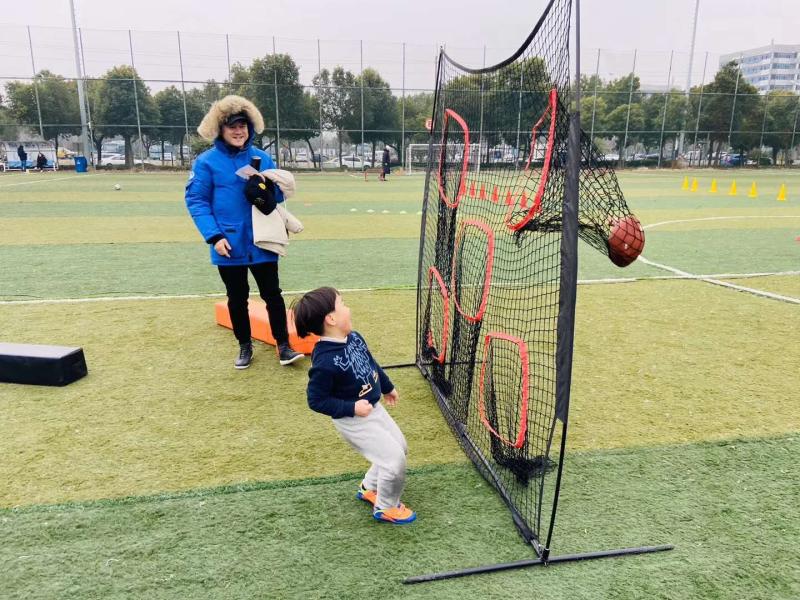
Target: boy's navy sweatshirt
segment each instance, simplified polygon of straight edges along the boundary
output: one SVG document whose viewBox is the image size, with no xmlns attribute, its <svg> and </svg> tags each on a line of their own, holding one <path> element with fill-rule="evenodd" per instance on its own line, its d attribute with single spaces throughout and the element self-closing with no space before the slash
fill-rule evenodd
<svg viewBox="0 0 800 600">
<path fill-rule="evenodd" d="M 354 404 L 359 400 L 366 399 L 374 406 L 383 395 L 394 390 L 394 385 L 372 356 L 363 338 L 357 332 L 351 332 L 343 343 L 324 339 L 317 342 L 313 351 L 307 391 L 308 404 L 312 410 L 335 418 L 354 417 Z"/>
</svg>

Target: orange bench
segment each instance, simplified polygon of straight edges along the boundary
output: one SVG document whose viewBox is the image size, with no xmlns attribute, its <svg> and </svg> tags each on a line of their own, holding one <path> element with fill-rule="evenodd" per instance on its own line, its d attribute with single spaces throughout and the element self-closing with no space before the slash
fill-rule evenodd
<svg viewBox="0 0 800 600">
<path fill-rule="evenodd" d="M 268 319 L 265 303 L 250 299 L 249 304 L 249 315 L 251 327 L 251 334 L 253 338 L 275 346 L 276 341 L 272 334 Z M 293 311 L 287 308 L 287 323 L 289 335 L 289 343 L 295 351 L 310 355 L 319 337 L 312 334 L 305 338 L 298 338 L 294 322 Z M 226 301 L 222 301 L 215 304 L 215 316 L 217 324 L 232 329 L 232 325 Z"/>
</svg>

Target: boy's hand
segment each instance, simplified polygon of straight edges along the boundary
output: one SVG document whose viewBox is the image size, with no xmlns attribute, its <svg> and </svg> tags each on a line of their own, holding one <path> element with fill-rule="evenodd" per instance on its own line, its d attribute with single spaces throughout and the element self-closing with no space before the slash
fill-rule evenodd
<svg viewBox="0 0 800 600">
<path fill-rule="evenodd" d="M 357 401 L 354 406 L 354 412 L 356 416 L 365 417 L 369 415 L 372 411 L 373 407 L 369 401 L 363 399 Z"/>
<path fill-rule="evenodd" d="M 383 395 L 385 400 L 389 406 L 394 407 L 399 399 L 399 395 L 395 387 L 391 392 Z"/>
</svg>

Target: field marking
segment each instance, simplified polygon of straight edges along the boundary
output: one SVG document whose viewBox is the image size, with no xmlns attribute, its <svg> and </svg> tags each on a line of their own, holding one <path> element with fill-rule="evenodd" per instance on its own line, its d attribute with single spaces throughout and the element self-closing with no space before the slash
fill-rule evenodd
<svg viewBox="0 0 800 600">
<path fill-rule="evenodd" d="M 800 304 L 800 299 L 792 297 L 776 294 L 723 281 L 707 276 L 700 276 L 689 273 L 670 266 L 661 264 L 647 259 L 643 256 L 639 256 L 638 260 L 653 267 L 672 272 L 678 275 L 682 278 L 689 278 L 751 294 L 758 296 L 790 303 L 795 304 Z"/>
<path fill-rule="evenodd" d="M 800 215 L 777 215 L 773 216 L 759 215 L 741 216 L 723 216 L 689 219 L 671 220 L 654 223 L 643 226 L 645 230 L 657 227 L 664 225 L 702 221 L 728 220 L 745 219 L 800 219 Z"/>
<path fill-rule="evenodd" d="M 767 298 L 800 305 L 800 299 L 755 289 L 719 280 L 720 277 L 733 278 L 734 274 L 708 275 L 695 275 L 670 266 L 657 263 L 639 255 L 638 260 L 651 266 L 674 273 L 678 278 L 699 280 L 708 283 Z M 741 216 L 723 216 L 663 221 L 643 226 L 643 229 L 650 229 L 663 225 L 701 221 L 729 220 L 742 219 L 748 220 L 753 219 L 785 219 L 800 218 L 800 215 L 777 215 L 773 216 L 759 215 L 745 215 Z M 796 270 L 782 273 L 771 273 L 776 274 L 794 275 L 798 273 Z"/>
<path fill-rule="evenodd" d="M 86 303 L 101 302 L 132 301 L 171 300 L 210 298 L 223 298 L 227 296 L 223 293 L 209 293 L 205 294 L 163 295 L 108 296 L 96 297 L 22 300 L 0 300 L 0 305 L 32 305 Z M 344 288 L 338 290 L 341 292 L 366 292 L 379 290 L 410 289 L 417 289 L 416 286 L 407 288 Z M 284 290 L 282 294 L 297 295 L 306 293 L 311 290 Z M 259 296 L 251 294 L 252 298 L 259 300 Z"/>
<path fill-rule="evenodd" d="M 79 175 L 75 175 L 66 177 L 50 178 L 32 181 L 21 182 L 8 184 L 4 184 L 0 185 L 0 188 L 12 187 L 14 186 L 29 185 L 37 183 L 56 181 L 70 180 L 75 179 L 83 179 L 94 176 L 103 175 L 100 173 L 94 173 L 96 174 Z"/>
<path fill-rule="evenodd" d="M 161 295 L 104 296 L 94 297 L 41 299 L 13 300 L 0 300 L 0 306 L 13 305 L 37 305 L 91 303 L 100 302 L 172 300 L 210 298 L 226 298 L 225 294 L 220 292 L 201 294 Z M 577 281 L 577 285 L 596 285 L 640 282 L 654 280 L 706 280 L 720 278 L 753 278 L 769 276 L 800 275 L 800 271 L 765 272 L 755 273 L 726 273 L 707 275 L 694 275 L 664 266 L 664 269 L 672 271 L 674 275 L 661 275 L 638 277 L 616 278 L 581 279 Z M 390 287 L 340 288 L 339 292 L 411 291 L 416 289 L 416 285 Z M 286 290 L 283 294 L 296 295 L 304 294 L 311 290 Z M 491 287 L 512 288 L 521 286 L 513 284 L 491 284 Z M 641 257 L 639 258 L 657 267 L 658 265 Z M 732 284 L 720 283 L 729 287 L 742 287 Z M 252 294 L 251 298 L 258 299 L 258 295 Z M 800 302 L 800 300 L 790 299 L 790 301 Z"/>
</svg>

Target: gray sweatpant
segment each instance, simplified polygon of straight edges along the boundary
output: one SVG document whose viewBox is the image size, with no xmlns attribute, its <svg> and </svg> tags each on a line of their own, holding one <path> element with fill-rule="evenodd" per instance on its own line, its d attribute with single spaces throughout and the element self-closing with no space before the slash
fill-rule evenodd
<svg viewBox="0 0 800 600">
<path fill-rule="evenodd" d="M 381 402 L 378 402 L 368 417 L 345 417 L 333 420 L 334 425 L 345 440 L 358 452 L 372 463 L 363 480 L 366 489 L 377 490 L 376 508 L 384 509 L 398 506 L 405 483 L 407 444 L 404 436 Z"/>
</svg>

